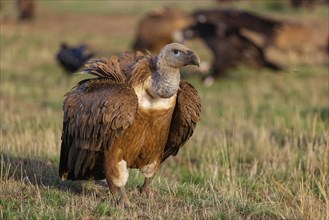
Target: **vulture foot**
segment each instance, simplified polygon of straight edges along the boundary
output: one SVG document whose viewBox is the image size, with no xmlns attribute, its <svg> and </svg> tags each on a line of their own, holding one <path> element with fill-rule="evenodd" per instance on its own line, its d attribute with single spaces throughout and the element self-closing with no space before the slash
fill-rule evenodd
<svg viewBox="0 0 329 220">
<path fill-rule="evenodd" d="M 118 207 L 121 208 L 127 208 L 131 207 L 131 203 L 128 198 L 126 194 L 125 189 L 124 187 L 120 187 L 119 190 L 120 188 L 120 198 L 118 202 Z"/>
<path fill-rule="evenodd" d="M 139 186 L 138 188 L 140 193 L 146 195 L 148 197 L 152 197 L 154 193 L 154 191 L 151 186 L 147 187 Z"/>
<path fill-rule="evenodd" d="M 143 185 L 138 187 L 139 191 L 141 194 L 145 194 L 148 197 L 152 197 L 154 195 L 155 191 L 153 189 L 152 191 L 151 182 L 153 178 L 153 177 L 149 178 L 145 178 L 144 184 Z"/>
<path fill-rule="evenodd" d="M 118 207 L 124 209 L 122 208 L 127 208 L 131 207 L 131 203 L 127 197 L 121 197 L 119 201 L 118 202 Z"/>
</svg>

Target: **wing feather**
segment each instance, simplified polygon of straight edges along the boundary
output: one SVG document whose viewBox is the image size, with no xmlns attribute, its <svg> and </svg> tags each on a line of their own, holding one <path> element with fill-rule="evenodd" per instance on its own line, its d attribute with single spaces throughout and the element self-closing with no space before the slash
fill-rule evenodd
<svg viewBox="0 0 329 220">
<path fill-rule="evenodd" d="M 85 72 L 96 76 L 102 78 L 106 78 L 110 79 L 115 82 L 124 82 L 125 80 L 125 76 L 122 72 L 120 66 L 119 59 L 117 56 L 113 56 L 109 58 L 107 58 L 103 57 L 99 59 L 92 59 L 90 60 L 85 64 L 86 68 L 82 69 L 81 72 Z"/>
<path fill-rule="evenodd" d="M 120 136 L 133 122 L 138 104 L 137 97 L 133 89 L 126 84 L 122 83 L 114 83 L 111 79 L 103 78 L 99 78 L 86 81 L 75 88 L 66 95 L 63 106 L 64 114 L 60 166 L 59 173 L 62 179 L 78 179 L 103 178 L 103 171 L 101 166 L 103 158 L 101 153 L 104 149 L 109 148 L 114 138 Z"/>
<path fill-rule="evenodd" d="M 186 142 L 192 135 L 195 129 L 197 123 L 201 118 L 201 100 L 198 94 L 196 89 L 189 83 L 185 81 L 181 81 L 180 86 L 177 97 L 177 100 L 172 120 L 170 129 L 167 143 L 165 147 L 162 162 L 166 160 L 171 155 L 175 156 L 179 150 Z"/>
<path fill-rule="evenodd" d="M 138 62 L 138 60 L 145 56 L 142 52 L 138 51 L 136 53 L 125 51 L 120 57 L 114 56 L 107 58 L 103 57 L 98 59 L 91 59 L 85 64 L 86 68 L 82 69 L 80 72 L 88 73 L 89 74 L 94 75 L 100 78 L 108 78 L 114 82 L 121 83 L 126 82 L 131 76 L 134 65 Z"/>
</svg>

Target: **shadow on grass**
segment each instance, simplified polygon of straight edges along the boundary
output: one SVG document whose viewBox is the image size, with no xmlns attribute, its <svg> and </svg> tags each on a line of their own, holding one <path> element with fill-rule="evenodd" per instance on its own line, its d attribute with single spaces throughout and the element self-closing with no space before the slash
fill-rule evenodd
<svg viewBox="0 0 329 220">
<path fill-rule="evenodd" d="M 58 184 L 60 180 L 57 175 L 57 166 L 54 161 L 48 160 L 43 160 L 34 158 L 30 158 L 18 157 L 10 155 L 5 154 L 1 154 L 1 171 L 0 175 L 3 181 L 4 180 L 11 178 L 17 181 L 22 181 L 29 182 L 32 184 L 41 184 L 45 186 L 53 186 Z"/>
<path fill-rule="evenodd" d="M 94 191 L 96 186 L 99 190 L 107 190 L 107 186 L 105 182 L 101 181 L 97 181 L 95 186 L 91 186 L 90 181 L 61 181 L 58 175 L 58 163 L 55 161 L 43 159 L 31 158 L 17 157 L 1 153 L 0 160 L 0 177 L 1 181 L 5 181 L 9 179 L 13 179 L 24 183 L 46 187 L 50 187 L 55 188 L 62 191 L 68 191 L 77 194 L 85 193 L 89 191 Z"/>
</svg>

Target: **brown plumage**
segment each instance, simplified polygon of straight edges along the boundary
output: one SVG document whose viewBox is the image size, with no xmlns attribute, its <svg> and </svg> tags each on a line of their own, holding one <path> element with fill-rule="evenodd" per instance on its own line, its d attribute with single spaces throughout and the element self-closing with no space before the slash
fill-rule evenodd
<svg viewBox="0 0 329 220">
<path fill-rule="evenodd" d="M 183 45 L 174 43 L 165 46 L 158 56 L 146 55 L 140 52 L 134 53 L 126 52 L 120 57 L 103 58 L 90 61 L 84 71 L 98 77 L 81 81 L 73 90 L 67 93 L 63 105 L 64 115 L 59 173 L 62 180 L 69 179 L 73 180 L 102 179 L 106 178 L 109 187 L 112 193 L 119 189 L 121 193 L 120 205 L 128 205 L 129 201 L 126 196 L 124 188 L 128 178 L 128 168 L 138 168 L 145 174 L 145 182 L 141 188 L 141 192 L 149 193 L 151 180 L 163 161 L 171 155 L 175 156 L 179 150 L 191 136 L 200 117 L 201 106 L 198 94 L 192 85 L 184 81 L 180 81 L 180 68 L 186 65 L 199 65 L 199 57 Z"/>
</svg>

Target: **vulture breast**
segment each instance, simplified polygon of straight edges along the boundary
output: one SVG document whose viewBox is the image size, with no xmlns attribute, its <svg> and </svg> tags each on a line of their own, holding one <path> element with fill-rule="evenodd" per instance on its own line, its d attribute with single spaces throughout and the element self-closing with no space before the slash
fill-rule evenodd
<svg viewBox="0 0 329 220">
<path fill-rule="evenodd" d="M 174 108 L 165 111 L 163 110 L 146 110 L 139 108 L 136 114 L 134 122 L 130 128 L 126 130 L 124 134 L 119 138 L 115 139 L 113 145 L 121 148 L 123 157 L 122 159 L 126 161 L 129 168 L 137 168 L 141 169 L 147 165 L 151 164 L 156 161 L 160 161 L 163 153 L 165 144 L 166 144 L 170 128 L 170 124 L 167 122 L 171 120 Z M 160 133 L 166 135 L 155 135 Z"/>
<path fill-rule="evenodd" d="M 176 102 L 176 95 L 172 96 L 171 98 L 165 99 L 160 98 L 156 99 L 151 98 L 149 94 L 143 89 L 138 87 L 134 89 L 138 98 L 138 107 L 133 124 L 125 131 L 123 135 L 115 139 L 112 145 L 121 148 L 122 157 L 121 159 L 127 162 L 127 167 L 142 169 L 151 164 L 157 163 L 156 166 L 160 165 L 159 163 L 163 155 L 165 145 L 166 145 L 169 133 L 172 117 Z M 109 155 L 113 155 L 110 148 Z M 155 135 L 157 134 L 164 134 L 162 135 Z"/>
</svg>

